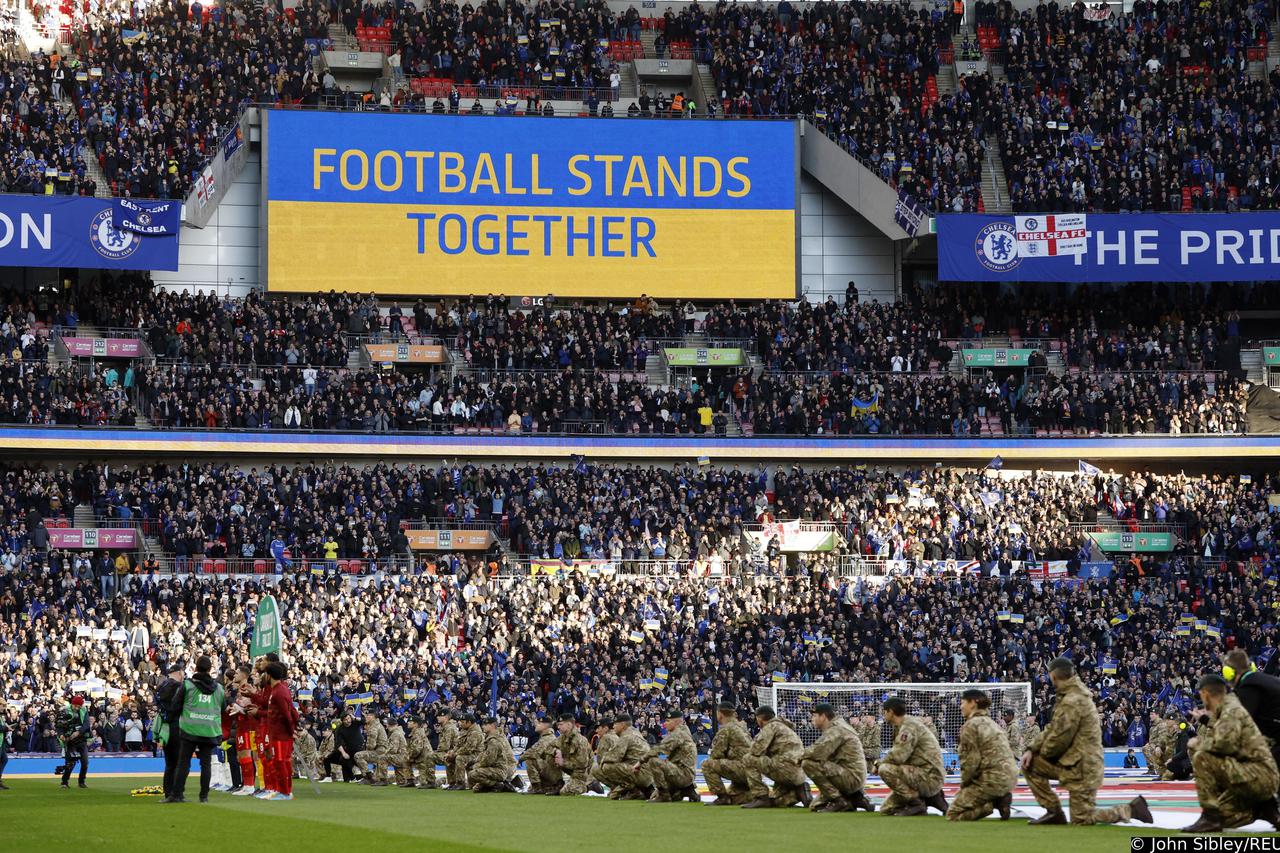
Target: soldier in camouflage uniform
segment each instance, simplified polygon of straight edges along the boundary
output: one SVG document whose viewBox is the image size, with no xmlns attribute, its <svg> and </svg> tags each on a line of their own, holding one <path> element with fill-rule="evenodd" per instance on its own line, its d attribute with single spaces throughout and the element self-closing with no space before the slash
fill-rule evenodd
<svg viewBox="0 0 1280 853">
<path fill-rule="evenodd" d="M 408 746 L 402 725 L 393 722 L 388 737 L 388 745 L 384 760 L 386 764 L 379 769 L 384 780 L 390 767 L 395 767 L 395 779 L 398 786 L 405 787 L 412 787 L 413 776 L 408 764 Z"/>
<path fill-rule="evenodd" d="M 873 765 L 879 760 L 881 753 L 882 724 L 874 715 L 864 715 L 858 719 L 857 723 L 854 727 L 863 746 L 864 757 L 869 767 Z"/>
<path fill-rule="evenodd" d="M 457 782 L 456 790 L 467 790 L 474 784 L 469 776 L 469 771 L 479 758 L 484 748 L 484 734 L 477 724 L 474 715 L 466 714 L 460 717 L 460 731 L 457 746 L 455 750 Z"/>
<path fill-rule="evenodd" d="M 1150 715 L 1150 722 L 1147 742 L 1142 750 L 1145 759 L 1148 772 L 1157 778 L 1161 778 L 1167 773 L 1166 766 L 1171 754 L 1176 726 L 1171 726 L 1154 711 Z"/>
<path fill-rule="evenodd" d="M 410 717 L 408 723 L 409 733 L 407 743 L 408 752 L 409 782 L 405 787 L 439 788 L 435 772 L 436 755 L 431 746 L 428 728 L 420 717 Z M 413 772 L 417 771 L 418 781 L 414 781 Z"/>
<path fill-rule="evenodd" d="M 1016 783 L 1018 773 L 1016 760 L 1010 748 L 1008 736 L 989 715 L 991 698 L 981 690 L 971 689 L 962 693 L 961 712 L 966 721 L 959 732 L 958 751 L 962 783 L 945 815 L 949 821 L 970 821 L 983 819 L 994 809 L 998 810 L 1001 820 L 1009 820 L 1012 801 L 1011 791 Z"/>
<path fill-rule="evenodd" d="M 331 767 L 325 763 L 327 757 L 334 752 L 335 738 L 332 727 L 326 730 L 317 753 L 316 763 L 315 765 L 319 779 L 323 780 L 331 777 Z"/>
<path fill-rule="evenodd" d="M 812 803 L 812 794 L 800 764 L 805 749 L 797 733 L 768 706 L 760 706 L 754 714 L 760 728 L 746 760 L 747 780 L 752 799 L 743 808 L 787 807 L 799 802 L 806 806 Z M 762 780 L 766 775 L 774 782 L 773 796 Z"/>
<path fill-rule="evenodd" d="M 1017 730 L 1018 724 L 1013 710 L 1006 708 L 1002 713 L 1002 719 L 999 724 L 1014 757 L 1020 756 L 1025 746 L 1025 742 Z"/>
<path fill-rule="evenodd" d="M 1198 799 L 1202 809 L 1202 817 L 1183 831 L 1195 833 L 1216 832 L 1245 825 L 1261 818 L 1280 830 L 1280 820 L 1275 793 L 1280 782 L 1280 773 L 1267 741 L 1250 715 L 1234 694 L 1228 693 L 1225 679 L 1215 673 L 1201 678 L 1197 686 L 1207 712 L 1188 746 L 1194 771 Z"/>
<path fill-rule="evenodd" d="M 318 751 L 316 741 L 310 730 L 310 721 L 308 720 L 305 725 L 300 725 L 295 734 L 294 747 L 295 763 L 302 778 L 314 780 L 318 779 L 317 770 Z"/>
<path fill-rule="evenodd" d="M 597 772 L 604 759 L 603 758 L 614 746 L 618 742 L 618 737 L 613 730 L 611 721 L 603 719 L 597 723 L 595 734 L 595 745 L 594 749 L 595 765 L 592 769 L 590 774 L 593 784 L 599 785 Z M 609 799 L 620 799 L 623 792 L 621 789 L 611 789 L 608 794 Z"/>
<path fill-rule="evenodd" d="M 471 785 L 471 790 L 476 793 L 501 792 L 516 792 L 511 782 L 517 766 L 512 748 L 504 733 L 500 731 L 497 718 L 490 715 L 482 720 L 483 732 L 482 750 L 468 770 L 468 780 Z M 473 723 L 472 730 L 476 730 Z"/>
<path fill-rule="evenodd" d="M 365 749 L 356 753 L 354 759 L 356 766 L 364 775 L 361 781 L 366 784 L 381 782 L 385 785 L 385 778 L 380 774 L 380 770 L 386 767 L 386 752 L 388 744 L 388 738 L 385 728 L 377 718 L 376 711 L 370 709 L 365 712 Z M 369 773 L 369 765 L 374 765 L 373 774 Z"/>
<path fill-rule="evenodd" d="M 594 778 L 599 782 L 610 787 L 610 796 L 616 799 L 633 800 L 647 800 L 653 789 L 652 776 L 646 764 L 650 746 L 632 725 L 632 717 L 628 714 L 619 714 L 614 719 L 614 732 L 616 739 L 609 743 L 599 754 L 599 764 L 593 773 Z"/>
<path fill-rule="evenodd" d="M 1057 695 L 1052 717 L 1047 727 L 1028 741 L 1021 763 L 1027 783 L 1037 801 L 1047 812 L 1029 823 L 1033 825 L 1068 823 L 1060 801 L 1049 783 L 1057 778 L 1067 790 L 1070 800 L 1070 822 L 1075 825 L 1114 823 L 1131 819 L 1151 823 L 1153 819 L 1145 799 L 1140 796 L 1126 804 L 1100 810 L 1096 808 L 1096 794 L 1104 779 L 1104 758 L 1099 714 L 1089 691 L 1075 674 L 1074 664 L 1068 658 L 1056 658 L 1050 665 L 1049 674 Z"/>
<path fill-rule="evenodd" d="M 584 794 L 593 783 L 590 779 L 592 756 L 590 743 L 578 730 L 576 719 L 572 714 L 567 713 L 560 716 L 558 725 L 559 733 L 556 762 L 562 777 L 567 777 L 558 793 L 565 796 L 578 796 Z M 548 790 L 549 794 L 556 793 Z"/>
<path fill-rule="evenodd" d="M 908 714 L 906 703 L 899 697 L 889 697 L 882 706 L 885 721 L 895 727 L 896 734 L 891 749 L 878 761 L 878 774 L 892 791 L 879 810 L 882 814 L 906 816 L 923 815 L 931 805 L 945 814 L 948 806 L 941 790 L 944 773 L 941 749 L 936 737 L 925 725 L 922 719 Z"/>
<path fill-rule="evenodd" d="M 747 774 L 745 761 L 751 750 L 751 739 L 744 726 L 737 718 L 736 707 L 730 703 L 721 703 L 717 709 L 718 730 L 712 742 L 708 758 L 703 761 L 702 770 L 709 790 L 717 798 L 709 805 L 740 805 L 746 802 L 747 792 Z M 723 779 L 727 779 L 732 783 L 733 791 L 726 791 Z"/>
<path fill-rule="evenodd" d="M 460 790 L 456 752 L 460 736 L 459 728 L 452 711 L 445 709 L 439 715 L 439 727 L 437 749 L 437 763 L 444 763 L 446 774 L 446 789 L 451 790 Z"/>
<path fill-rule="evenodd" d="M 653 779 L 654 791 L 650 798 L 650 802 L 669 802 L 687 799 L 691 802 L 702 802 L 694 783 L 697 755 L 697 749 L 682 712 L 670 709 L 666 715 L 664 726 L 666 733 L 661 742 L 648 750 L 646 768 Z"/>
<path fill-rule="evenodd" d="M 837 716 L 834 708 L 830 703 L 822 702 L 814 705 L 811 712 L 811 722 L 821 733 L 817 741 L 804 751 L 801 764 L 803 770 L 817 787 L 820 795 L 811 805 L 813 811 L 840 812 L 863 808 L 872 812 L 874 808 L 863 791 L 867 773 L 867 768 L 861 740 L 849 724 Z"/>
<path fill-rule="evenodd" d="M 556 763 L 556 757 L 558 750 L 558 739 L 549 719 L 540 716 L 535 722 L 535 730 L 539 739 L 524 751 L 521 757 L 527 771 L 529 780 L 529 794 L 546 794 L 553 791 L 558 793 L 561 787 L 562 773 Z"/>
</svg>

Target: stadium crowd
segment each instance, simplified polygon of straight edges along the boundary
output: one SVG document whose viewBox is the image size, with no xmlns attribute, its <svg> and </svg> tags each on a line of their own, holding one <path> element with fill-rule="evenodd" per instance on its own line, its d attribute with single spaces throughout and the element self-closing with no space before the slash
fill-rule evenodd
<svg viewBox="0 0 1280 853">
<path fill-rule="evenodd" d="M 639 728 L 655 735 L 664 708 L 676 706 L 708 721 L 717 702 L 754 706 L 757 688 L 780 672 L 793 681 L 1032 681 L 1040 713 L 1050 698 L 1039 662 L 1063 653 L 1074 658 L 1104 707 L 1107 745 L 1142 746 L 1149 715 L 1190 709 L 1193 673 L 1211 666 L 1221 642 L 1199 629 L 1179 634 L 1185 613 L 1258 652 L 1275 649 L 1274 586 L 1252 571 L 1205 572 L 1194 561 L 1178 576 L 1127 571 L 1106 581 L 1040 583 L 1023 577 L 987 578 L 972 574 L 891 579 L 883 583 L 828 574 L 819 560 L 811 572 L 788 577 L 748 575 L 734 579 L 587 577 L 490 578 L 486 573 L 349 581 L 341 577 L 288 576 L 267 587 L 262 580 L 148 578 L 111 597 L 66 571 L 8 572 L 0 576 L 0 643 L 10 703 L 19 706 L 14 744 L 18 751 L 48 751 L 54 702 L 76 681 L 95 680 L 103 693 L 93 706 L 94 749 L 149 749 L 154 731 L 147 701 L 168 661 L 207 651 L 225 663 L 246 659 L 249 620 L 260 595 L 270 590 L 279 600 L 294 685 L 312 691 L 315 725 L 327 728 L 349 694 L 371 692 L 375 706 L 398 717 L 410 710 L 475 709 L 494 706 L 515 735 L 530 737 L 535 714 L 570 712 L 581 718 L 606 718 L 624 710 L 636 714 Z M 644 689 L 660 667 L 670 675 L 658 689 Z M 78 630 L 81 625 L 107 629 L 106 640 Z M 954 746 L 957 733 L 942 726 L 943 743 Z M 941 706 L 914 710 L 944 719 Z M 996 616 L 1009 610 L 1021 616 L 1020 624 Z M 1106 658 L 1120 662 L 1116 672 L 1103 672 Z M 710 731 L 694 726 L 704 747 Z"/>
<path fill-rule="evenodd" d="M 799 7 L 690 6 L 659 18 L 658 53 L 695 57 L 710 64 L 718 91 L 707 112 L 735 115 L 805 114 L 886 180 L 938 211 L 978 211 L 982 168 L 991 136 L 1002 150 L 1014 210 L 1229 210 L 1273 207 L 1280 176 L 1269 146 L 1277 111 L 1275 80 L 1250 77 L 1249 51 L 1267 45 L 1276 16 L 1274 3 L 1235 0 L 1205 8 L 1139 1 L 1130 12 L 1091 21 L 1083 3 L 1046 3 L 1017 12 L 1008 2 L 975 3 L 971 22 L 991 34 L 993 55 L 1009 78 L 996 84 L 989 73 L 961 76 L 956 92 L 939 96 L 936 81 L 940 60 L 950 59 L 958 21 L 948 8 L 860 2 Z M 367 104 L 366 95 L 345 90 L 309 61 L 337 23 L 389 55 L 397 79 L 429 79 L 453 85 L 447 94 L 403 86 L 372 97 L 378 108 L 487 111 L 478 95 L 513 92 L 539 110 L 542 96 L 587 89 L 617 98 L 618 77 L 609 42 L 639 39 L 639 13 L 614 14 L 604 3 L 464 6 L 434 1 L 408 11 L 386 3 L 328 5 L 307 1 L 285 10 L 274 3 L 229 9 L 162 3 L 140 11 L 105 2 L 79 16 L 70 54 L 3 60 L 0 87 L 9 120 L 0 124 L 7 154 L 0 165 L 0 185 L 12 192 L 91 194 L 97 189 L 80 158 L 96 158 L 113 194 L 183 198 L 244 103 Z M 961 55 L 976 55 L 976 46 L 961 44 Z M 460 85 L 475 101 L 462 103 Z"/>
<path fill-rule="evenodd" d="M 52 566 L 86 580 L 103 582 L 101 563 L 85 566 L 71 553 L 49 548 L 48 539 L 37 530 L 40 519 L 70 519 L 81 506 L 104 524 L 140 524 L 146 533 L 159 537 L 164 554 L 183 558 L 268 556 L 275 539 L 291 551 L 294 566 L 340 558 L 406 558 L 402 526 L 417 522 L 490 524 L 516 554 L 555 559 L 690 561 L 705 572 L 714 561 L 731 575 L 783 570 L 784 559 L 759 539 L 743 536 L 751 526 L 791 520 L 829 522 L 850 555 L 897 560 L 976 560 L 1010 573 L 1015 561 L 1090 560 L 1094 553 L 1086 530 L 1137 530 L 1143 524 L 1166 525 L 1180 537 L 1174 554 L 1221 560 L 1271 560 L 1277 552 L 1276 525 L 1266 498 L 1280 489 L 1271 478 L 1132 473 L 1032 473 L 936 468 L 902 470 L 696 467 L 593 464 L 580 460 L 563 464 L 315 465 L 248 467 L 209 463 L 57 466 L 8 465 L 3 471 L 3 566 L 31 571 Z"/>
<path fill-rule="evenodd" d="M 1225 433 L 1246 431 L 1247 385 L 1238 380 L 1245 321 L 1217 301 L 1149 287 L 1135 310 L 1108 288 L 1030 294 L 1025 307 L 1012 307 L 1003 293 L 982 288 L 914 287 L 901 303 L 860 302 L 853 287 L 844 302 L 718 303 L 702 311 L 686 300 L 663 306 L 644 296 L 626 304 L 562 307 L 550 298 L 533 307 L 515 307 L 503 296 L 384 305 L 371 294 L 319 294 L 289 299 L 180 294 L 153 289 L 145 278 L 126 273 L 62 292 L 5 293 L 6 317 L 0 328 L 6 352 L 2 422 L 132 426 L 142 418 L 159 427 L 391 432 L 476 430 L 516 433 L 728 435 L 736 425 L 755 434 L 865 435 L 886 434 L 983 435 L 1063 431 L 1079 435 L 1141 433 Z M 46 364 L 50 326 L 67 335 L 86 327 L 136 334 L 157 357 L 154 363 L 108 358 L 69 367 Z M 742 347 L 753 366 L 680 369 L 663 384 L 647 372 L 668 345 Z M 362 368 L 364 342 L 443 342 L 448 364 Z M 1021 346 L 1034 350 L 1024 369 L 954 371 L 969 348 Z M 1272 308 L 1270 297 L 1243 290 L 1240 310 Z M 1046 373 L 1055 353 L 1067 373 Z"/>
<path fill-rule="evenodd" d="M 1274 3 L 1237 1 L 1205 7 L 1153 2 L 1136 2 L 1130 12 L 1098 22 L 1085 19 L 1085 5 L 1048 3 L 1015 12 L 1009 3 L 985 4 L 978 17 L 997 32 L 1009 85 L 999 93 L 1002 111 L 1000 138 L 1014 211 L 1264 210 L 1276 206 L 1277 164 L 1270 143 L 1280 106 L 1273 79 L 1255 79 L 1250 74 L 1248 50 L 1267 44 L 1277 16 Z"/>
</svg>

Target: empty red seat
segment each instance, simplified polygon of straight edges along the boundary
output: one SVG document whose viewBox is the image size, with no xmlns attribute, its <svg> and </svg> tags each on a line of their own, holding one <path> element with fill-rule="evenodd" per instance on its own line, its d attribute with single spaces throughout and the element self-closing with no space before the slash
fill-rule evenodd
<svg viewBox="0 0 1280 853">
<path fill-rule="evenodd" d="M 253 569 L 255 574 L 267 574 L 267 563 L 265 559 L 256 559 L 253 564 Z"/>
</svg>

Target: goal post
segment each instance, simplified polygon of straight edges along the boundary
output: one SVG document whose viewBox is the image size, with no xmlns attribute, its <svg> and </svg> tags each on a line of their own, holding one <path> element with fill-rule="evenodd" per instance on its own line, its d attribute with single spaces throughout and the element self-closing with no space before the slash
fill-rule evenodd
<svg viewBox="0 0 1280 853">
<path fill-rule="evenodd" d="M 991 715 L 998 720 L 1007 708 L 1019 719 L 1032 712 L 1032 690 L 1029 682 L 975 683 L 867 683 L 779 682 L 756 688 L 757 702 L 774 708 L 777 714 L 792 723 L 806 746 L 815 742 L 819 734 L 810 721 L 810 709 L 817 703 L 826 702 L 833 705 L 838 715 L 855 723 L 870 716 L 865 725 L 874 726 L 879 736 L 882 751 L 891 747 L 893 734 L 882 720 L 881 705 L 889 696 L 897 696 L 905 701 L 911 714 L 933 720 L 943 750 L 956 749 L 960 727 L 964 721 L 960 709 L 960 695 L 968 689 L 980 689 L 992 698 Z"/>
</svg>

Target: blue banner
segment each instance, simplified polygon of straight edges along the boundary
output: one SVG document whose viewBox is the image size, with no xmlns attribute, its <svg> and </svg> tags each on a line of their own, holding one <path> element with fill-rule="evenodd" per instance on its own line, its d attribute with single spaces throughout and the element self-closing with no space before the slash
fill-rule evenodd
<svg viewBox="0 0 1280 853">
<path fill-rule="evenodd" d="M 1251 281 L 1280 278 L 1280 212 L 1252 212 L 1231 214 L 1203 213 L 1087 214 L 1085 251 L 1080 255 L 1026 256 L 1018 251 L 1019 241 L 1013 216 L 993 216 L 970 214 L 941 215 L 937 219 L 939 278 L 945 281 L 1069 282 L 1136 282 L 1159 281 L 1202 282 Z"/>
<path fill-rule="evenodd" d="M 1098 580 L 1110 578 L 1113 568 L 1112 562 L 1100 561 L 1098 562 L 1081 562 L 1079 576 L 1081 579 Z"/>
<path fill-rule="evenodd" d="M 117 198 L 114 203 L 113 216 L 115 228 L 152 236 L 176 235 L 180 227 L 181 209 L 181 201 L 144 201 L 122 198 Z"/>
<path fill-rule="evenodd" d="M 93 269 L 178 270 L 178 236 L 148 236 L 117 228 L 114 223 L 115 204 L 109 199 L 54 196 L 0 195 L 0 266 L 35 267 L 77 267 Z"/>
</svg>

